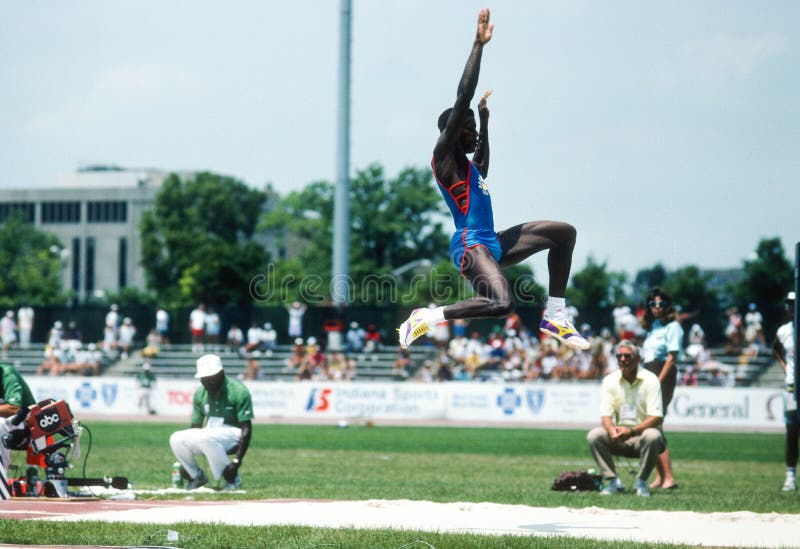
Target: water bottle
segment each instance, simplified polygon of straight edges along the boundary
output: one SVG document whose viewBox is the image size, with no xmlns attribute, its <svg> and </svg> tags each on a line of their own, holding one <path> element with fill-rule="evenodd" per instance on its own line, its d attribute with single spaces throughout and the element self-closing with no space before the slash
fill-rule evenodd
<svg viewBox="0 0 800 549">
<path fill-rule="evenodd" d="M 171 479 L 173 488 L 179 488 L 183 487 L 183 478 L 181 472 L 181 466 L 179 462 L 175 462 L 172 466 Z"/>
</svg>

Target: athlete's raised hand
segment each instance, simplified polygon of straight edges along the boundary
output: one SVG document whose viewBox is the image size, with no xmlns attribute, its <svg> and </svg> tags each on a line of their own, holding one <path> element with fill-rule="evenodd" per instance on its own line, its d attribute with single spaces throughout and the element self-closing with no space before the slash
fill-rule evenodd
<svg viewBox="0 0 800 549">
<path fill-rule="evenodd" d="M 477 105 L 479 116 L 482 119 L 486 118 L 489 114 L 489 110 L 487 104 L 487 99 L 492 93 L 492 89 L 488 89 L 482 96 Z"/>
<path fill-rule="evenodd" d="M 476 41 L 483 45 L 489 42 L 492 36 L 494 24 L 490 22 L 490 10 L 488 8 L 480 10 L 479 15 L 476 37 Z"/>
</svg>

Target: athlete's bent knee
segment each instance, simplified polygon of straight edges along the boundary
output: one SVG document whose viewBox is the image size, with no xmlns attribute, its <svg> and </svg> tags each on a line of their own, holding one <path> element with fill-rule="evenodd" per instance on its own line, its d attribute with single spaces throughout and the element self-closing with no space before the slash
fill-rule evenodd
<svg viewBox="0 0 800 549">
<path fill-rule="evenodd" d="M 510 299 L 506 300 L 502 300 L 494 301 L 492 305 L 492 316 L 503 318 L 510 316 L 515 312 L 516 308 L 514 301 Z"/>
</svg>

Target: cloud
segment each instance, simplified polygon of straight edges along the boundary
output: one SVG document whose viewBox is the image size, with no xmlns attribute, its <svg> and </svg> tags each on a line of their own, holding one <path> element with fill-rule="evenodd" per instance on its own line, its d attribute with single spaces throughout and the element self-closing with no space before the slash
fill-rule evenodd
<svg viewBox="0 0 800 549">
<path fill-rule="evenodd" d="M 720 32 L 701 40 L 685 44 L 683 48 L 683 60 L 686 65 L 692 68 L 694 72 L 726 77 L 746 78 L 753 74 L 758 66 L 770 59 L 782 55 L 788 48 L 788 40 L 786 36 L 780 33 L 746 34 L 735 34 Z"/>
<path fill-rule="evenodd" d="M 130 117 L 132 111 L 151 110 L 170 107 L 208 94 L 210 85 L 199 73 L 189 68 L 167 63 L 151 63 L 135 65 L 121 65 L 110 68 L 100 73 L 85 95 L 57 110 L 36 115 L 27 125 L 28 132 L 38 136 L 60 136 L 68 134 L 80 127 L 120 117 Z"/>
</svg>

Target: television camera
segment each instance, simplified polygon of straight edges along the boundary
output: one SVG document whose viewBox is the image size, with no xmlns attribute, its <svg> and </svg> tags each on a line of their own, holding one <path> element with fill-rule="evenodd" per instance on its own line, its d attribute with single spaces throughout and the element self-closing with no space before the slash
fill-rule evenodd
<svg viewBox="0 0 800 549">
<path fill-rule="evenodd" d="M 67 490 L 67 486 L 101 486 L 122 489 L 128 488 L 128 480 L 124 477 L 115 477 L 66 479 L 66 471 L 70 466 L 67 457 L 77 459 L 80 454 L 79 438 L 84 428 L 74 417 L 67 403 L 63 400 L 46 399 L 27 409 L 20 408 L 19 412 L 7 420 L 14 429 L 2 437 L 2 444 L 8 449 L 27 451 L 34 456 L 42 456 L 44 461 L 45 477 L 43 481 L 36 477 L 37 467 L 28 467 L 25 479 L 10 480 L 8 488 L 10 495 L 15 496 L 62 498 L 70 495 Z"/>
</svg>

